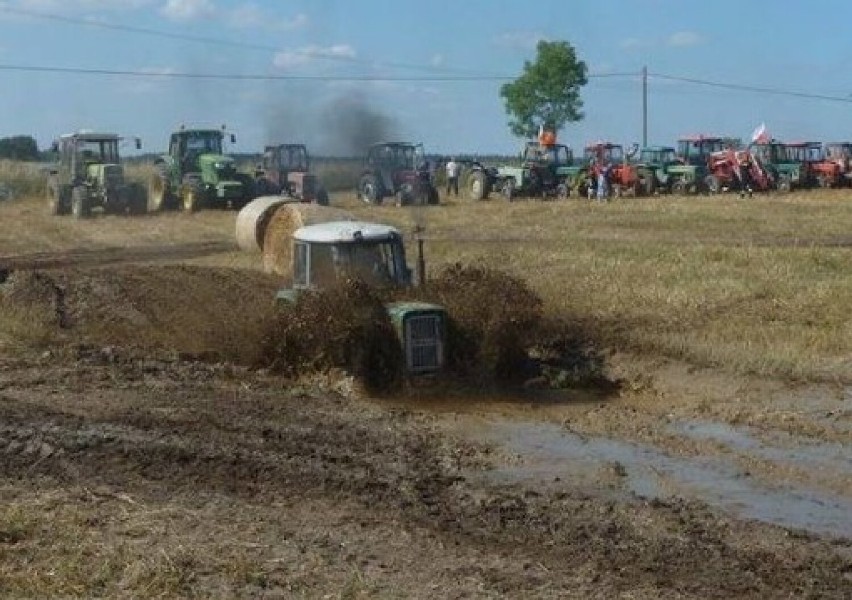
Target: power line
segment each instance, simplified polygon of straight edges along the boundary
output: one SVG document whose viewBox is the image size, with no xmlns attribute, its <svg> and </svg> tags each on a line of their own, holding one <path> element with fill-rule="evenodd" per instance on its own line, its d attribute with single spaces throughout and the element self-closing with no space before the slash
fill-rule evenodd
<svg viewBox="0 0 852 600">
<path fill-rule="evenodd" d="M 367 75 L 283 75 L 181 72 L 95 68 L 86 68 L 32 65 L 4 64 L 0 63 L 0 71 L 11 71 L 43 73 L 71 74 L 101 76 L 120 76 L 150 78 L 212 80 L 271 81 L 313 81 L 356 82 L 471 82 L 504 81 L 515 79 L 511 76 L 473 75 L 395 76 Z M 590 75 L 587 77 L 634 77 L 634 73 L 608 73 L 599 75 Z"/>
<path fill-rule="evenodd" d="M 778 88 L 723 82 L 719 82 L 695 78 L 661 74 L 648 72 L 649 77 L 663 80 L 731 90 L 782 96 L 847 103 L 852 103 L 852 98 L 805 92 L 794 90 Z"/>
<path fill-rule="evenodd" d="M 82 26 L 157 37 L 173 40 L 275 53 L 287 52 L 301 57 L 377 67 L 386 67 L 402 69 L 463 74 L 473 75 L 473 72 L 465 69 L 435 65 L 429 65 L 370 60 L 357 57 L 331 54 L 315 50 L 286 50 L 281 47 L 234 40 L 230 39 L 169 32 L 163 30 L 81 19 L 62 15 L 5 6 L 0 5 L 0 11 L 12 14 L 57 22 L 65 24 Z"/>
</svg>

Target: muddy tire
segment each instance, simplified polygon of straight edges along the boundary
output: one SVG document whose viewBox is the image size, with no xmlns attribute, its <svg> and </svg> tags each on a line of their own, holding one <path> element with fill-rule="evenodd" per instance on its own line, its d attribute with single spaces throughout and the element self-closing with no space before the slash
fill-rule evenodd
<svg viewBox="0 0 852 600">
<path fill-rule="evenodd" d="M 191 213 L 198 211 L 201 207 L 203 198 L 203 194 L 200 183 L 194 182 L 188 182 L 182 186 L 181 193 L 181 207 L 184 212 Z"/>
<path fill-rule="evenodd" d="M 72 189 L 71 198 L 71 210 L 72 216 L 76 219 L 82 219 L 90 217 L 91 209 L 88 191 L 84 186 L 77 186 Z"/>
<path fill-rule="evenodd" d="M 170 184 L 167 171 L 165 165 L 161 164 L 157 166 L 157 173 L 152 176 L 148 183 L 147 197 L 148 201 L 147 208 L 150 212 L 158 212 L 167 208 L 170 202 L 171 196 Z"/>
<path fill-rule="evenodd" d="M 478 170 L 471 173 L 468 179 L 468 196 L 471 201 L 481 201 L 488 197 L 488 185 L 486 173 L 482 171 Z"/>
<path fill-rule="evenodd" d="M 501 194 L 507 201 L 512 202 L 515 197 L 516 193 L 516 187 L 514 179 L 509 178 L 505 180 L 501 189 Z"/>
<path fill-rule="evenodd" d="M 360 178 L 358 190 L 360 198 L 366 203 L 371 204 L 381 204 L 382 197 L 378 180 L 373 174 L 365 174 Z"/>
</svg>

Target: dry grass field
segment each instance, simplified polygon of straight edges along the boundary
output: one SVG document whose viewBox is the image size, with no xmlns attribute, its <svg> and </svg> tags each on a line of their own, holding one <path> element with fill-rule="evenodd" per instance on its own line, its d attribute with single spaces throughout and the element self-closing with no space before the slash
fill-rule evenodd
<svg viewBox="0 0 852 600">
<path fill-rule="evenodd" d="M 771 196 L 624 199 L 608 203 L 444 199 L 437 208 L 366 207 L 344 192 L 331 199 L 366 220 L 397 224 L 410 236 L 416 224 L 425 228 L 427 263 L 433 272 L 456 262 L 485 264 L 523 277 L 542 298 L 548 315 L 565 320 L 580 341 L 603 357 L 609 385 L 560 390 L 419 388 L 396 398 L 368 398 L 338 372 L 295 381 L 245 366 L 256 327 L 278 282 L 260 272 L 260 256 L 238 253 L 233 242 L 235 214 L 216 210 L 126 218 L 96 214 L 90 221 L 48 216 L 38 196 L 0 203 L 0 265 L 10 269 L 9 282 L 30 282 L 0 305 L 0 589 L 8 597 L 95 597 L 562 598 L 847 597 L 852 586 L 852 323 L 847 308 L 852 290 L 852 191 L 836 190 Z M 51 312 L 56 295 L 61 294 L 63 310 Z"/>
</svg>

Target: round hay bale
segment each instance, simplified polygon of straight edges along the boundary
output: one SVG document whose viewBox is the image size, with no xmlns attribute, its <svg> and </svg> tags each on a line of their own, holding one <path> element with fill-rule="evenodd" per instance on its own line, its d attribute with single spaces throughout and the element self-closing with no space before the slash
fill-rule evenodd
<svg viewBox="0 0 852 600">
<path fill-rule="evenodd" d="M 298 229 L 304 226 L 334 221 L 349 220 L 355 220 L 354 216 L 346 210 L 313 204 L 299 203 L 286 203 L 277 207 L 269 220 L 264 233 L 262 248 L 262 263 L 264 272 L 285 276 L 292 276 L 292 250 L 293 244 L 292 235 Z"/>
<path fill-rule="evenodd" d="M 276 208 L 285 202 L 285 198 L 278 196 L 262 196 L 250 202 L 239 211 L 236 221 L 236 239 L 241 250 L 252 252 L 261 251 L 266 227 Z"/>
</svg>

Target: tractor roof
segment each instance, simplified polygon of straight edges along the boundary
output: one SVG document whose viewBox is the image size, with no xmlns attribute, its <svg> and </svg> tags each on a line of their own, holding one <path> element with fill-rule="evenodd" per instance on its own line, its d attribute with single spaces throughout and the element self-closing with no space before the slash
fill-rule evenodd
<svg viewBox="0 0 852 600">
<path fill-rule="evenodd" d="M 789 142 L 784 144 L 785 146 L 790 147 L 822 147 L 820 142 L 796 141 L 792 141 L 794 142 Z"/>
<path fill-rule="evenodd" d="M 216 134 L 223 137 L 224 131 L 220 129 L 208 128 L 185 128 L 177 130 L 173 133 L 176 135 L 188 135 L 205 134 L 203 135 Z"/>
<path fill-rule="evenodd" d="M 400 237 L 400 232 L 394 227 L 382 224 L 354 221 L 336 221 L 305 226 L 294 232 L 293 237 L 297 240 L 310 243 L 353 243 L 363 241 L 381 242 Z"/>
<path fill-rule="evenodd" d="M 648 151 L 657 152 L 675 152 L 675 148 L 667 146 L 648 146 L 641 148 L 640 152 Z"/>
<path fill-rule="evenodd" d="M 409 147 L 416 147 L 422 145 L 417 143 L 407 142 L 379 142 L 371 145 L 370 147 L 373 148 L 384 146 Z"/>
<path fill-rule="evenodd" d="M 852 142 L 829 142 L 825 143 L 825 146 L 845 146 L 852 147 Z"/>
<path fill-rule="evenodd" d="M 710 142 L 725 141 L 731 138 L 727 138 L 718 136 L 711 136 L 700 134 L 698 135 L 684 136 L 677 141 L 700 142 Z"/>
<path fill-rule="evenodd" d="M 119 135 L 112 133 L 100 133 L 86 130 L 82 130 L 74 133 L 64 134 L 60 136 L 63 139 L 68 139 L 75 138 L 83 140 L 96 141 L 108 140 L 110 141 L 119 139 Z"/>
<path fill-rule="evenodd" d="M 604 142 L 601 141 L 597 142 L 593 142 L 588 144 L 585 148 L 586 150 L 590 150 L 602 148 L 608 149 L 617 148 L 622 148 L 622 145 L 620 144 L 609 142 Z"/>
</svg>

